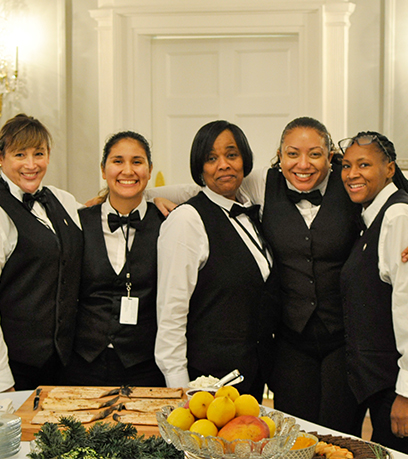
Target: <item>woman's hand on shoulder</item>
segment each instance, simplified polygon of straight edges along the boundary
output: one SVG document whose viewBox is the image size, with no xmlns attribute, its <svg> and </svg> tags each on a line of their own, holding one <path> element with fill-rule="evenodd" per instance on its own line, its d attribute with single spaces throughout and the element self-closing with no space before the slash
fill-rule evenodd
<svg viewBox="0 0 408 459">
<path fill-rule="evenodd" d="M 154 203 L 159 210 L 164 216 L 165 217 L 167 217 L 172 210 L 178 206 L 173 202 L 165 198 L 157 197 L 155 198 L 154 199 Z M 408 255 L 408 251 L 407 249 L 407 253 Z"/>
<path fill-rule="evenodd" d="M 406 263 L 408 260 L 408 246 L 402 253 L 401 257 L 402 261 L 402 262 Z"/>
</svg>

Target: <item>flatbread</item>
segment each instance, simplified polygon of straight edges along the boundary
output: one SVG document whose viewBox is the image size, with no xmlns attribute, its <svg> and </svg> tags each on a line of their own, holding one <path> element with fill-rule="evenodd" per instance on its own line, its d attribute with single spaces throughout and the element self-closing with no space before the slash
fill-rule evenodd
<svg viewBox="0 0 408 459">
<path fill-rule="evenodd" d="M 131 412 L 133 413 L 128 413 L 121 415 L 116 413 L 113 415 L 113 419 L 118 422 L 135 424 L 142 425 L 146 425 L 157 426 L 158 424 L 155 413 L 149 413 Z"/>
<path fill-rule="evenodd" d="M 68 399 L 63 399 L 48 397 L 43 400 L 41 405 L 43 410 L 60 411 L 72 411 L 81 410 L 98 409 L 103 407 L 112 405 L 116 401 L 118 400 L 118 396 L 108 400 L 98 399 L 74 399 L 66 398 Z"/>
<path fill-rule="evenodd" d="M 138 400 L 134 400 L 125 402 L 123 404 L 127 410 L 142 412 L 149 413 L 155 413 L 156 411 L 160 411 L 162 407 L 166 405 L 170 405 L 176 408 L 180 403 L 181 399 L 142 399 Z"/>
<path fill-rule="evenodd" d="M 172 399 L 176 398 L 180 399 L 183 394 L 183 388 L 159 388 L 137 387 L 131 387 L 127 393 L 126 391 L 126 395 L 131 398 L 148 398 L 161 399 L 172 398 Z"/>
<path fill-rule="evenodd" d="M 98 413 L 94 413 L 87 411 L 60 411 L 46 410 L 42 410 L 37 412 L 33 419 L 31 420 L 31 424 L 43 424 L 47 422 L 52 423 L 58 423 L 61 417 L 73 417 L 82 423 L 89 423 L 98 419 L 100 419 Z"/>
<path fill-rule="evenodd" d="M 105 396 L 119 393 L 119 388 L 115 389 L 108 388 L 104 387 L 74 386 L 57 386 L 51 390 L 47 395 L 52 398 L 65 399 L 97 399 Z"/>
</svg>

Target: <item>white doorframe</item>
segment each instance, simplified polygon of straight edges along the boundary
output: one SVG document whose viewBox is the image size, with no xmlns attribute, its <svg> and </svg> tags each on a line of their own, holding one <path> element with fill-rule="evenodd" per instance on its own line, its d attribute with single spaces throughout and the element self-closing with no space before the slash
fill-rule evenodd
<svg viewBox="0 0 408 459">
<path fill-rule="evenodd" d="M 149 138 L 151 134 L 151 37 L 158 36 L 228 35 L 297 34 L 299 38 L 300 99 L 299 106 L 305 115 L 316 117 L 326 123 L 335 141 L 347 135 L 348 52 L 348 40 L 349 18 L 356 6 L 349 1 L 319 0 L 278 1 L 270 0 L 207 0 L 203 2 L 199 0 L 162 2 L 158 0 L 100 0 L 98 9 L 90 11 L 92 16 L 97 22 L 99 41 L 99 76 L 100 114 L 99 119 L 101 148 L 107 135 L 120 129 L 131 128 L 141 131 Z"/>
</svg>

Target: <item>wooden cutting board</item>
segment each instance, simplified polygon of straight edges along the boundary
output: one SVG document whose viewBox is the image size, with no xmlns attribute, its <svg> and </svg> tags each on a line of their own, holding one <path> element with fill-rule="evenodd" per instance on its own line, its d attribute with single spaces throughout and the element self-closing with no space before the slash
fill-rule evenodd
<svg viewBox="0 0 408 459">
<path fill-rule="evenodd" d="M 21 417 L 22 421 L 22 441 L 31 441 L 36 437 L 33 435 L 41 429 L 41 425 L 31 424 L 31 421 L 35 415 L 41 408 L 41 404 L 48 394 L 55 386 L 40 386 L 41 390 L 39 408 L 33 411 L 33 407 L 35 395 L 35 390 L 31 395 L 15 413 L 17 415 Z M 143 434 L 147 437 L 154 435 L 159 435 L 159 431 L 157 426 L 135 425 L 139 434 Z M 126 413 L 123 411 L 121 412 L 115 411 L 107 417 L 97 422 L 108 422 L 117 423 L 113 418 L 113 414 L 116 413 L 120 415 Z M 121 402 L 129 401 L 129 398 L 125 397 L 120 397 L 118 403 Z M 92 422 L 90 423 L 84 424 L 87 428 L 96 422 Z M 114 387 L 109 387 L 105 389 L 114 389 Z M 108 400 L 114 396 L 109 396 Z"/>
</svg>

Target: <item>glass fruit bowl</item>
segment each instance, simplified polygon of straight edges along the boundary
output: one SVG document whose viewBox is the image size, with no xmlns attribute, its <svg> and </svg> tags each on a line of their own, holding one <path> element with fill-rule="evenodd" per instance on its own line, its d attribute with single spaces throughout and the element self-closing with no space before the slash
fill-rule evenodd
<svg viewBox="0 0 408 459">
<path fill-rule="evenodd" d="M 261 406 L 260 416 L 269 416 L 275 423 L 277 429 L 273 438 L 266 438 L 257 442 L 250 440 L 240 440 L 228 441 L 218 437 L 209 436 L 205 437 L 197 433 L 189 431 L 185 431 L 168 423 L 167 418 L 174 408 L 170 406 L 164 406 L 156 415 L 161 436 L 167 443 L 171 443 L 179 450 L 184 452 L 186 458 L 212 459 L 253 459 L 257 458 L 268 459 L 276 459 L 284 457 L 296 440 L 299 430 L 299 426 L 293 417 L 286 416 L 281 412 L 274 410 L 268 412 Z"/>
</svg>

